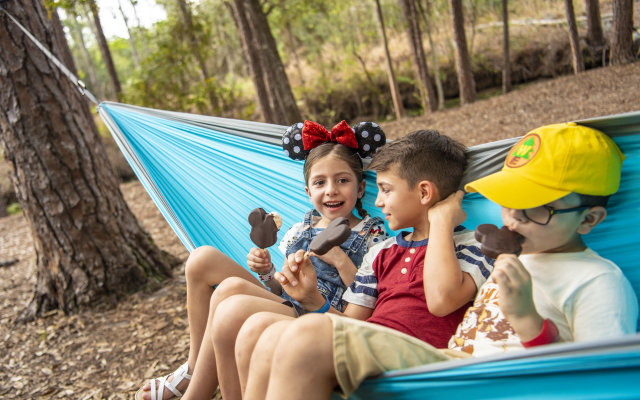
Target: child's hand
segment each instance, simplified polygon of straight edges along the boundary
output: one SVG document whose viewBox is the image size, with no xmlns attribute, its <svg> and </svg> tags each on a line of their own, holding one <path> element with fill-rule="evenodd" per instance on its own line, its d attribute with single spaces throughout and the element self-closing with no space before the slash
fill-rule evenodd
<svg viewBox="0 0 640 400">
<path fill-rule="evenodd" d="M 276 272 L 275 277 L 280 283 L 283 288 L 291 297 L 295 299 L 306 309 L 314 310 L 315 303 L 320 302 L 320 304 L 317 308 L 321 307 L 324 303 L 324 299 L 317 288 L 317 277 L 315 269 L 308 257 L 304 257 L 304 249 L 289 255 L 285 262 L 281 272 Z"/>
<path fill-rule="evenodd" d="M 467 215 L 462 209 L 461 205 L 464 195 L 464 191 L 459 190 L 433 205 L 428 211 L 428 219 L 430 223 L 442 223 L 449 224 L 453 227 L 460 225 L 466 220 Z"/>
<path fill-rule="evenodd" d="M 338 269 L 342 265 L 349 259 L 345 252 L 341 248 L 340 246 L 335 246 L 326 253 L 322 255 L 319 255 L 313 252 L 309 252 L 309 256 L 313 256 L 318 258 L 330 265 L 334 266 Z"/>
<path fill-rule="evenodd" d="M 527 341 L 533 339 L 540 333 L 544 320 L 537 312 L 533 299 L 531 276 L 515 254 L 501 254 L 495 261 L 492 275 L 494 280 L 499 286 L 499 302 L 501 310 L 522 341 Z"/>
<path fill-rule="evenodd" d="M 269 272 L 272 265 L 269 251 L 265 249 L 254 248 L 253 247 L 247 255 L 247 263 L 251 271 L 258 273 L 265 274 Z"/>
</svg>

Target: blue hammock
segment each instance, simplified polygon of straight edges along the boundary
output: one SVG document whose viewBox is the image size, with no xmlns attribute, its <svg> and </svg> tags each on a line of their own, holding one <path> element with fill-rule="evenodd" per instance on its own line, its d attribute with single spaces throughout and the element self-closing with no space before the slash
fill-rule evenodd
<svg viewBox="0 0 640 400">
<path fill-rule="evenodd" d="M 279 143 L 284 126 L 163 111 L 103 101 L 98 109 L 123 153 L 151 197 L 189 252 L 201 245 L 213 245 L 244 266 L 247 249 L 253 246 L 249 238 L 248 212 L 257 207 L 279 212 L 283 218 L 283 226 L 288 227 L 302 219 L 304 212 L 312 207 L 304 191 L 302 163 L 291 160 L 283 154 Z M 640 398 L 640 336 L 636 335 L 612 341 L 582 344 L 560 344 L 522 352 L 478 359 L 452 361 L 406 370 L 387 373 L 378 378 L 368 380 L 352 395 L 353 399 L 383 398 L 389 399 L 440 398 L 577 398 Z M 586 120 L 577 122 L 603 131 L 613 138 L 627 157 L 623 165 L 621 188 L 611 199 L 608 218 L 584 238 L 587 244 L 603 256 L 618 264 L 632 284 L 636 294 L 640 293 L 640 270 L 637 259 L 640 218 L 640 112 L 636 112 Z M 472 147 L 470 165 L 462 181 L 467 182 L 499 170 L 507 152 L 519 137 Z M 479 223 L 501 224 L 499 207 L 477 194 L 467 194 L 462 205 L 469 217 L 464 225 L 472 230 Z M 368 173 L 364 206 L 372 215 L 381 215 L 374 205 L 376 190 L 374 174 Z M 276 265 L 282 265 L 282 255 L 276 250 L 271 252 Z M 279 240 L 286 230 L 279 232 Z"/>
</svg>

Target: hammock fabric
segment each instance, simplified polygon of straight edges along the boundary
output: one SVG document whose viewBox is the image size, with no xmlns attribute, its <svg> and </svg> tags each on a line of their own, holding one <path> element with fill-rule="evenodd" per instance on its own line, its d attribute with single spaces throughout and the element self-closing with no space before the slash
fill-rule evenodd
<svg viewBox="0 0 640 400">
<path fill-rule="evenodd" d="M 126 158 L 155 203 L 189 252 L 201 245 L 213 245 L 244 266 L 248 249 L 253 246 L 249 238 L 248 213 L 256 207 L 281 213 L 284 228 L 279 234 L 280 240 L 288 227 L 302 219 L 304 212 L 312 207 L 304 191 L 302 162 L 290 160 L 281 150 L 280 141 L 284 126 L 157 110 L 103 101 L 98 109 Z M 391 372 L 365 382 L 351 398 L 358 399 L 380 398 L 399 399 L 454 397 L 485 398 L 640 398 L 640 335 L 594 344 L 561 344 L 497 357 L 446 362 L 409 370 Z M 640 217 L 640 112 L 636 112 L 586 120 L 576 122 L 601 130 L 613 138 L 627 157 L 623 165 L 621 188 L 610 200 L 608 218 L 584 238 L 588 245 L 620 266 L 638 294 L 640 290 L 640 271 L 637 260 Z M 472 147 L 470 165 L 463 180 L 467 182 L 499 170 L 507 152 L 519 137 Z M 467 194 L 462 205 L 469 216 L 464 226 L 473 230 L 478 223 L 501 224 L 499 207 L 477 194 Z M 373 203 L 377 193 L 374 174 L 368 173 L 364 207 L 373 215 L 381 215 Z M 277 249 L 271 249 L 274 265 L 282 265 L 283 257 Z"/>
</svg>

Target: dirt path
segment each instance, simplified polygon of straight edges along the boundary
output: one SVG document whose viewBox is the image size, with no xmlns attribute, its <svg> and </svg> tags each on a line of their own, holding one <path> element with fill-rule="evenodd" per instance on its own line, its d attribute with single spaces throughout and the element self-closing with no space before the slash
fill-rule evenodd
<svg viewBox="0 0 640 400">
<path fill-rule="evenodd" d="M 104 307 L 72 316 L 65 316 L 55 312 L 30 324 L 14 324 L 17 315 L 28 302 L 35 282 L 34 254 L 29 229 L 22 215 L 0 218 L 0 261 L 19 260 L 14 265 L 0 268 L 0 339 L 0 398 L 47 399 L 129 399 L 144 379 L 170 372 L 187 357 L 188 342 L 183 265 L 177 268 L 174 275 L 161 290 L 148 294 L 139 293 L 126 297 L 115 307 Z M 577 77 L 570 76 L 531 85 L 506 95 L 426 116 L 381 124 L 390 137 L 395 138 L 416 129 L 435 128 L 469 145 L 521 135 L 531 129 L 544 124 L 640 110 L 640 61 L 632 65 L 588 71 Z M 184 260 L 187 253 L 138 182 L 121 186 L 128 204 L 159 246 Z"/>
</svg>

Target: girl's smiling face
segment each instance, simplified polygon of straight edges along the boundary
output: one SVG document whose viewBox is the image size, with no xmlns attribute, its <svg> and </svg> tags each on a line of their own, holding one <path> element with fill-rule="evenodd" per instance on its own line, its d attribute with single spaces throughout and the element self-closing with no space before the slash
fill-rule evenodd
<svg viewBox="0 0 640 400">
<path fill-rule="evenodd" d="M 315 208 L 322 216 L 316 227 L 326 227 L 334 218 L 346 217 L 352 224 L 358 220 L 353 211 L 357 200 L 363 196 L 365 187 L 365 181 L 358 182 L 355 173 L 345 161 L 333 155 L 329 155 L 315 161 L 311 169 L 305 190 Z"/>
</svg>

